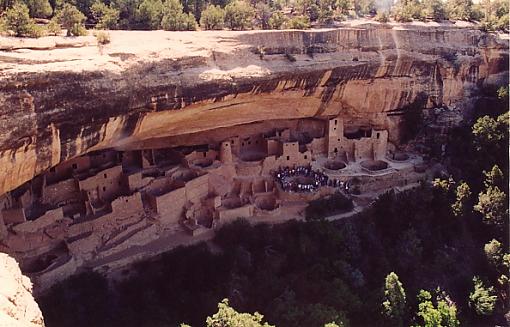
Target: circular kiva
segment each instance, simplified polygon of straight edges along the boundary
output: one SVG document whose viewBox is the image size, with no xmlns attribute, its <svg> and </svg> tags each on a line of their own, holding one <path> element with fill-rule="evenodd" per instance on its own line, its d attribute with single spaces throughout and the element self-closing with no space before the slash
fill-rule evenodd
<svg viewBox="0 0 510 327">
<path fill-rule="evenodd" d="M 193 160 L 192 164 L 195 166 L 202 167 L 200 168 L 205 168 L 212 165 L 213 161 L 212 159 L 202 158 L 204 159 L 199 159 Z"/>
<path fill-rule="evenodd" d="M 337 160 L 328 160 L 324 165 L 325 168 L 331 170 L 340 170 L 346 167 L 346 165 L 343 161 Z"/>
<path fill-rule="evenodd" d="M 377 171 L 386 169 L 388 167 L 388 163 L 384 161 L 380 160 L 366 160 L 360 163 L 360 164 L 362 167 L 371 171 Z"/>
</svg>

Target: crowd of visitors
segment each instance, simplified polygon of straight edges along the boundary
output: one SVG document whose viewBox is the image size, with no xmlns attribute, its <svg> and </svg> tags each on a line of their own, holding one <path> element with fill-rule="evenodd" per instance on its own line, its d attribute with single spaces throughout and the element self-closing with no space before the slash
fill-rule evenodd
<svg viewBox="0 0 510 327">
<path fill-rule="evenodd" d="M 322 186 L 329 186 L 344 189 L 344 183 L 335 179 L 331 179 L 325 174 L 319 171 L 315 171 L 309 166 L 298 166 L 294 168 L 288 167 L 281 167 L 273 173 L 275 179 L 280 185 L 283 190 L 287 192 L 313 192 Z"/>
</svg>

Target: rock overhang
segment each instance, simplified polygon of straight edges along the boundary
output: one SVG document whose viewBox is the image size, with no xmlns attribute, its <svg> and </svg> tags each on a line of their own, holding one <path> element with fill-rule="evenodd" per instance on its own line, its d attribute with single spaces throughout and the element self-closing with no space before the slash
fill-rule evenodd
<svg viewBox="0 0 510 327">
<path fill-rule="evenodd" d="M 483 84 L 500 82 L 508 70 L 508 43 L 498 36 L 469 28 L 462 29 L 445 26 L 385 25 L 361 25 L 335 29 L 300 31 L 196 32 L 155 32 L 111 31 L 111 45 L 97 47 L 92 37 L 75 40 L 84 47 L 75 47 L 55 41 L 55 48 L 40 49 L 35 46 L 3 53 L 0 59 L 2 69 L 0 83 L 0 120 L 4 128 L 0 135 L 0 193 L 10 190 L 60 162 L 95 149 L 113 147 L 126 147 L 151 139 L 179 136 L 263 121 L 336 116 L 363 117 L 390 130 L 396 128 L 397 122 L 387 117 L 386 113 L 412 103 L 421 92 L 428 96 L 429 105 L 451 104 L 468 100 L 472 91 Z"/>
</svg>

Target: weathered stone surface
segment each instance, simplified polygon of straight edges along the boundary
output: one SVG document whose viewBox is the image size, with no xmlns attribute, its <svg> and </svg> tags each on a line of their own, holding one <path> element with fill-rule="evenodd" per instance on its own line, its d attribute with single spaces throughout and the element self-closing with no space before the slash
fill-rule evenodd
<svg viewBox="0 0 510 327">
<path fill-rule="evenodd" d="M 386 114 L 414 101 L 421 92 L 427 94 L 429 105 L 452 105 L 468 101 L 482 84 L 495 84 L 508 77 L 508 42 L 493 34 L 488 34 L 472 29 L 440 26 L 365 25 L 331 30 L 299 31 L 201 32 L 111 32 L 112 43 L 104 47 L 91 45 L 80 48 L 26 49 L 3 53 L 0 62 L 0 194 L 12 189 L 58 163 L 91 150 L 109 147 L 128 148 L 143 148 L 146 141 L 160 139 L 169 146 L 175 137 L 180 145 L 186 143 L 184 135 L 218 128 L 263 121 L 339 115 L 349 119 L 362 118 L 391 131 L 396 128 L 399 119 Z M 89 38 L 77 41 L 83 44 L 92 44 Z"/>
<path fill-rule="evenodd" d="M 7 327 L 40 327 L 44 326 L 44 322 L 42 314 L 37 304 L 32 296 L 32 284 L 27 276 L 23 276 L 16 261 L 6 254 L 0 252 L 0 326 Z"/>
</svg>

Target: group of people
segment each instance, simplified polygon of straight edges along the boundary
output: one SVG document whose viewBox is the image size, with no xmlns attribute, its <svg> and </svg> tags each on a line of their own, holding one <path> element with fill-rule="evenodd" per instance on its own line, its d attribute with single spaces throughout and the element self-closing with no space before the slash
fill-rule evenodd
<svg viewBox="0 0 510 327">
<path fill-rule="evenodd" d="M 349 183 L 335 179 L 331 179 L 325 174 L 319 171 L 315 171 L 309 166 L 299 166 L 295 168 L 287 167 L 281 167 L 277 170 L 273 172 L 275 180 L 279 183 L 282 189 L 287 192 L 313 192 L 322 186 L 327 186 L 337 188 L 349 194 Z M 305 177 L 305 179 L 295 178 L 300 176 Z"/>
<path fill-rule="evenodd" d="M 310 166 L 299 166 L 295 168 L 281 167 L 273 173 L 276 180 L 280 185 L 284 191 L 291 192 L 315 192 L 319 187 L 329 185 L 330 181 L 327 176 L 321 172 L 312 170 Z M 299 176 L 307 178 L 301 181 L 294 177 L 301 177 Z"/>
</svg>

